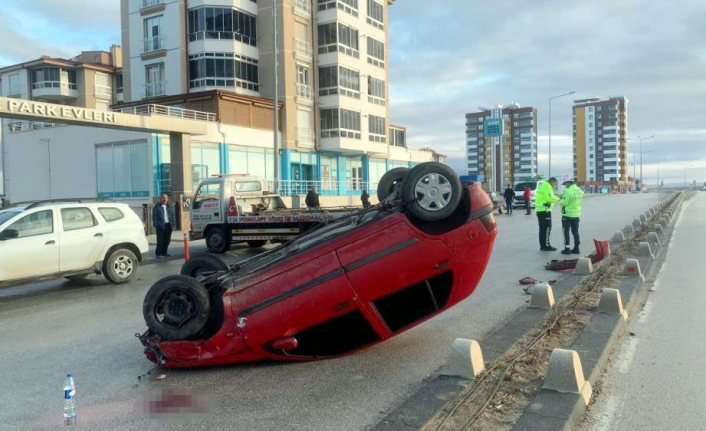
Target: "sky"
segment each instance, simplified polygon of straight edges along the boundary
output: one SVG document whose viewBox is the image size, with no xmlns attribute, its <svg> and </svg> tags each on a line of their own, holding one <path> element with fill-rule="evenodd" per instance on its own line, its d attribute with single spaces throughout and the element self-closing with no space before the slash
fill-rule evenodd
<svg viewBox="0 0 706 431">
<path fill-rule="evenodd" d="M 623 94 L 628 100 L 628 136 L 633 139 L 656 135 L 642 144 L 643 175 L 645 184 L 655 184 L 658 177 L 666 183 L 706 182 L 706 122 L 705 118 L 706 74 L 706 0 L 595 0 L 588 2 L 557 0 L 397 0 L 389 9 L 390 123 L 406 127 L 409 147 L 430 147 L 448 156 L 447 163 L 460 173 L 465 173 L 465 114 L 477 111 L 479 106 L 507 105 L 513 102 L 538 108 L 539 173 L 547 174 L 548 150 L 548 98 L 575 90 L 574 95 L 552 100 L 552 174 L 572 173 L 572 100 L 598 96 L 604 98 Z M 0 67 L 34 59 L 44 54 L 59 57 L 73 57 L 83 50 L 108 49 L 113 44 L 120 44 L 120 0 L 0 0 Z M 640 153 L 638 141 L 629 141 L 630 163 L 636 153 L 636 173 L 639 178 Z"/>
</svg>

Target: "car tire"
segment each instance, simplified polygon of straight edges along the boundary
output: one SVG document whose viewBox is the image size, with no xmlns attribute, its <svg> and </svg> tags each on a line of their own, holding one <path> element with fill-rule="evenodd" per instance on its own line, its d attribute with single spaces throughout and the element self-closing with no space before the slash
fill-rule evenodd
<svg viewBox="0 0 706 431">
<path fill-rule="evenodd" d="M 70 281 L 78 281 L 83 280 L 90 274 L 86 273 L 84 274 L 80 274 L 67 276 L 63 277 Z"/>
<path fill-rule="evenodd" d="M 252 241 L 247 241 L 248 246 L 251 248 L 258 248 L 262 247 L 267 244 L 267 241 L 265 240 L 250 240 Z"/>
<path fill-rule="evenodd" d="M 208 249 L 210 253 L 220 254 L 224 253 L 230 249 L 231 239 L 229 235 L 227 230 L 222 228 L 212 228 L 207 231 L 206 237 L 206 244 Z"/>
<path fill-rule="evenodd" d="M 382 203 L 399 188 L 409 171 L 409 168 L 399 167 L 390 170 L 384 174 L 378 182 L 377 195 L 379 202 Z"/>
<path fill-rule="evenodd" d="M 406 208 L 412 216 L 424 221 L 437 221 L 449 217 L 457 208 L 461 199 L 462 186 L 458 176 L 449 166 L 436 162 L 426 162 L 418 165 L 411 169 L 403 181 L 401 191 L 402 199 Z"/>
<path fill-rule="evenodd" d="M 186 340 L 200 335 L 204 329 L 211 313 L 211 304 L 207 289 L 196 279 L 182 275 L 170 275 L 156 282 L 148 291 L 143 302 L 143 316 L 149 329 L 164 340 Z"/>
<path fill-rule="evenodd" d="M 210 254 L 197 254 L 184 263 L 180 271 L 180 274 L 194 278 L 197 278 L 207 273 L 223 271 L 227 271 L 229 268 L 227 264 L 217 256 Z"/>
<path fill-rule="evenodd" d="M 103 274 L 108 281 L 115 284 L 120 284 L 129 282 L 136 276 L 139 264 L 138 260 L 133 252 L 124 248 L 113 250 L 103 262 Z"/>
</svg>

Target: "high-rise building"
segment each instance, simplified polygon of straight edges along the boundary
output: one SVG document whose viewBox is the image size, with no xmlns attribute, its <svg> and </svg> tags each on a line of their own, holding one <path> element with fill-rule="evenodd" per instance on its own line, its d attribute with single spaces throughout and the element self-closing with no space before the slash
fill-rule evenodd
<svg viewBox="0 0 706 431">
<path fill-rule="evenodd" d="M 578 182 L 588 185 L 611 185 L 617 188 L 627 187 L 629 181 L 627 165 L 627 108 L 628 100 L 621 95 L 604 100 L 594 98 L 574 100 L 573 113 L 573 170 L 574 176 Z"/>
<path fill-rule="evenodd" d="M 482 182 L 486 182 L 491 189 L 499 191 L 508 183 L 513 183 L 537 176 L 538 170 L 537 147 L 537 109 L 532 107 L 521 107 L 517 103 L 507 107 L 483 108 L 478 112 L 466 114 L 466 144 L 467 174 Z M 499 138 L 484 135 L 484 126 L 485 120 L 502 118 L 503 132 Z"/>
</svg>

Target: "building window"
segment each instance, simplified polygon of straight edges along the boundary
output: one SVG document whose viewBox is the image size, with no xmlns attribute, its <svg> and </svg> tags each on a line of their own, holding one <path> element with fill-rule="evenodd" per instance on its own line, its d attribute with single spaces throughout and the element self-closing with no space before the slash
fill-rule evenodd
<svg viewBox="0 0 706 431">
<path fill-rule="evenodd" d="M 320 24 L 318 27 L 318 51 L 320 54 L 338 51 L 355 58 L 359 58 L 358 30 L 354 28 L 341 23 L 335 23 Z"/>
<path fill-rule="evenodd" d="M 109 109 L 110 104 L 108 101 L 102 100 L 96 100 L 95 107 L 96 110 L 105 112 L 110 111 L 110 107 Z"/>
<path fill-rule="evenodd" d="M 257 46 L 257 40 L 256 17 L 232 8 L 224 8 L 205 7 L 193 10 L 190 10 L 188 18 L 189 36 L 190 41 L 206 39 L 231 40 L 235 40 L 253 46 Z"/>
<path fill-rule="evenodd" d="M 51 67 L 45 67 L 47 68 L 34 69 L 32 72 L 32 88 L 37 89 L 48 88 L 77 89 L 76 80 L 76 72 L 73 70 L 68 70 L 63 68 Z M 11 89 L 10 94 L 16 94 Z M 13 83 L 11 79 L 10 86 L 12 87 Z M 17 85 L 19 87 L 19 79 Z"/>
<path fill-rule="evenodd" d="M 161 32 L 161 27 L 162 15 L 159 16 L 151 17 L 144 20 L 144 29 L 143 52 L 149 52 L 161 49 L 163 49 L 163 36 Z"/>
<path fill-rule="evenodd" d="M 123 93 L 123 74 L 121 73 L 117 73 L 119 74 L 115 75 L 115 80 L 116 84 L 115 85 L 117 94 Z"/>
<path fill-rule="evenodd" d="M 369 102 L 381 105 L 385 105 L 385 81 L 375 78 L 369 75 L 367 78 L 368 82 L 368 100 Z"/>
<path fill-rule="evenodd" d="M 390 145 L 398 147 L 406 147 L 406 130 L 402 129 L 390 128 Z"/>
<path fill-rule="evenodd" d="M 370 37 L 367 37 L 367 61 L 368 63 L 379 67 L 384 68 L 385 57 L 384 53 L 385 49 L 384 43 Z"/>
<path fill-rule="evenodd" d="M 20 84 L 19 73 L 13 73 L 15 74 L 10 74 L 8 77 L 8 88 L 9 92 L 8 95 L 16 95 L 21 93 Z"/>
<path fill-rule="evenodd" d="M 157 63 L 145 66 L 146 73 L 145 90 L 145 97 L 152 97 L 166 94 L 166 83 L 164 80 L 164 63 Z"/>
<path fill-rule="evenodd" d="M 367 0 L 367 17 L 366 19 L 367 23 L 372 25 L 380 29 L 384 29 L 384 6 L 376 1 L 374 0 Z"/>
<path fill-rule="evenodd" d="M 361 129 L 360 124 L 360 112 L 353 111 L 341 108 L 320 109 L 320 125 L 322 138 L 337 137 L 344 137 L 356 139 L 361 139 L 360 133 Z"/>
<path fill-rule="evenodd" d="M 112 90 L 110 76 L 104 73 L 95 73 L 95 80 L 94 91 L 96 96 L 101 97 L 108 98 L 112 97 Z"/>
<path fill-rule="evenodd" d="M 358 0 L 318 0 L 318 10 L 321 11 L 329 9 L 337 8 L 358 18 Z"/>
<path fill-rule="evenodd" d="M 148 197 L 151 171 L 148 156 L 148 146 L 145 140 L 96 145 L 97 196 L 103 198 L 109 198 Z"/>
<path fill-rule="evenodd" d="M 310 71 L 308 67 L 300 65 L 297 65 L 297 96 L 309 99 L 312 97 L 311 93 L 311 89 L 309 75 L 310 77 Z"/>
<path fill-rule="evenodd" d="M 355 98 L 360 98 L 360 76 L 359 72 L 340 66 L 319 67 L 319 95 L 324 96 L 328 95 L 339 94 Z"/>
<path fill-rule="evenodd" d="M 386 141 L 386 122 L 385 118 L 373 115 L 369 115 L 368 119 L 369 139 L 371 141 L 385 143 Z"/>
<path fill-rule="evenodd" d="M 259 77 L 257 60 L 247 57 L 232 53 L 215 53 L 207 52 L 189 56 L 190 88 L 213 87 L 237 87 L 253 91 L 259 91 Z"/>
</svg>

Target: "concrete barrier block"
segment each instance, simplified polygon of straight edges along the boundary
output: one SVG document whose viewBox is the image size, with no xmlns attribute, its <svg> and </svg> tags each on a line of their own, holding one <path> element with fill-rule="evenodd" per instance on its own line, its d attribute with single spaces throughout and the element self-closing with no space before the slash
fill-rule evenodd
<svg viewBox="0 0 706 431">
<path fill-rule="evenodd" d="M 661 239 L 662 241 L 665 237 L 665 234 L 663 226 L 660 224 L 656 224 L 655 227 L 655 232 L 657 233 L 660 240 L 660 246 L 661 244 Z"/>
<path fill-rule="evenodd" d="M 647 223 L 647 216 L 645 214 L 641 214 L 639 218 L 641 223 L 643 225 Z"/>
<path fill-rule="evenodd" d="M 639 261 L 636 259 L 626 259 L 623 275 L 626 276 L 642 276 Z"/>
<path fill-rule="evenodd" d="M 446 363 L 441 372 L 442 375 L 462 377 L 468 379 L 474 379 L 485 369 L 481 347 L 477 341 L 473 340 L 457 338 L 452 342 L 451 350 Z"/>
<path fill-rule="evenodd" d="M 651 247 L 652 248 L 656 248 L 656 246 L 660 246 L 661 244 L 660 238 L 658 232 L 654 231 L 653 232 L 649 232 L 647 236 L 647 240 Z"/>
<path fill-rule="evenodd" d="M 624 320 L 628 320 L 628 313 L 623 307 L 620 291 L 617 289 L 605 288 L 601 294 L 598 307 L 598 312 L 608 314 L 621 314 Z"/>
<path fill-rule="evenodd" d="M 656 210 L 653 206 L 653 208 L 650 208 L 649 213 L 650 216 L 654 216 L 655 212 L 656 214 Z"/>
<path fill-rule="evenodd" d="M 554 309 L 555 303 L 552 286 L 547 283 L 542 284 L 535 284 L 533 290 L 531 301 L 529 307 L 531 308 L 550 309 Z"/>
<path fill-rule="evenodd" d="M 636 230 L 643 225 L 640 219 L 638 218 L 636 218 L 632 223 L 633 228 Z"/>
<path fill-rule="evenodd" d="M 612 239 L 612 241 L 619 244 L 624 242 L 625 240 L 625 236 L 623 232 L 621 231 L 616 231 Z"/>
<path fill-rule="evenodd" d="M 635 231 L 634 227 L 631 225 L 626 225 L 623 229 L 623 234 L 624 232 L 625 236 L 632 235 Z"/>
<path fill-rule="evenodd" d="M 545 378 L 542 389 L 551 390 L 563 393 L 576 393 L 581 395 L 587 406 L 589 402 L 592 394 L 592 390 L 590 382 L 586 381 L 584 376 L 580 358 L 577 352 L 573 350 L 555 348 L 551 354 Z"/>
<path fill-rule="evenodd" d="M 593 272 L 592 262 L 590 258 L 584 257 L 578 258 L 577 264 L 573 272 L 574 274 L 581 275 L 587 275 Z"/>
<path fill-rule="evenodd" d="M 668 219 L 664 218 L 666 217 L 661 217 L 663 218 L 660 218 L 659 223 L 665 230 L 668 225 Z"/>
<path fill-rule="evenodd" d="M 645 257 L 654 257 L 649 242 L 639 242 L 638 256 Z"/>
</svg>

